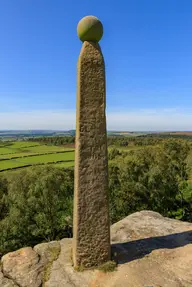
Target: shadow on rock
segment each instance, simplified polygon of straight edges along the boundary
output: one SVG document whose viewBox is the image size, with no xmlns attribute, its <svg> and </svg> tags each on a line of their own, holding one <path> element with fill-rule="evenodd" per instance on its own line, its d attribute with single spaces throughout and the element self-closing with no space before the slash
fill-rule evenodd
<svg viewBox="0 0 192 287">
<path fill-rule="evenodd" d="M 142 258 L 147 255 L 151 253 L 153 250 L 162 249 L 172 249 L 184 246 L 188 244 L 192 243 L 192 231 L 187 231 L 185 232 L 177 233 L 169 235 L 164 236 L 152 237 L 147 238 L 128 242 L 122 243 L 118 243 L 112 244 L 112 259 L 116 261 L 119 264 L 127 263 L 136 259 Z"/>
</svg>

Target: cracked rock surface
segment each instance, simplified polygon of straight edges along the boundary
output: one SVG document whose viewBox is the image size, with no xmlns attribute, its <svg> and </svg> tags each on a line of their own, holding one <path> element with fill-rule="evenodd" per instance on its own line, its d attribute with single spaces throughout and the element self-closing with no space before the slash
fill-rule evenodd
<svg viewBox="0 0 192 287">
<path fill-rule="evenodd" d="M 6 254 L 1 258 L 0 273 L 0 287 L 101 287 L 192 287 L 192 223 L 182 222 L 178 220 L 170 219 L 166 218 L 155 212 L 149 211 L 143 211 L 132 214 L 111 226 L 111 237 L 113 258 L 118 262 L 118 267 L 116 271 L 107 274 L 97 270 L 79 272 L 74 270 L 71 260 L 72 239 L 64 239 L 47 243 L 38 244 L 34 248 L 28 247 Z"/>
</svg>

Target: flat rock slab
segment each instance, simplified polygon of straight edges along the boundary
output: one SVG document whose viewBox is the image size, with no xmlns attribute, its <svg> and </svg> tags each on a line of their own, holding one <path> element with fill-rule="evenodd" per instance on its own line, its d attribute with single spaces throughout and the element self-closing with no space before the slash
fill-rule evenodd
<svg viewBox="0 0 192 287">
<path fill-rule="evenodd" d="M 106 286 L 133 287 L 131 286 L 142 287 L 192 287 L 192 281 L 192 224 L 189 223 L 163 217 L 159 213 L 148 211 L 141 211 L 133 214 L 116 223 L 111 227 L 112 241 L 113 245 L 112 246 L 113 254 L 119 265 L 118 272 L 111 275 L 111 278 L 106 280 Z"/>
<path fill-rule="evenodd" d="M 40 244 L 33 248 L 25 248 L 5 255 L 1 260 L 2 264 L 0 272 L 0 287 L 36 287 L 40 286 L 45 287 L 101 287 L 192 287 L 192 224 L 171 219 L 166 218 L 155 212 L 147 211 L 141 211 L 128 216 L 111 227 L 113 257 L 118 261 L 118 270 L 110 273 L 104 273 L 97 270 L 79 272 L 74 270 L 71 259 L 72 255 L 71 249 L 72 245 L 72 239 L 64 239 L 60 241 Z M 46 282 L 42 279 L 45 273 L 47 262 L 51 262 L 49 276 Z M 53 258 L 52 254 L 56 249 L 58 256 Z"/>
</svg>

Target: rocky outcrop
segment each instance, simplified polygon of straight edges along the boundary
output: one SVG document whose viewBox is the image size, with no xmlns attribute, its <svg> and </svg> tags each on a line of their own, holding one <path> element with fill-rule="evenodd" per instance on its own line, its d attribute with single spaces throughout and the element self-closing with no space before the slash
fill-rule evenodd
<svg viewBox="0 0 192 287">
<path fill-rule="evenodd" d="M 50 272 L 53 261 L 56 260 L 60 252 L 60 242 L 54 241 L 53 242 L 38 244 L 33 249 L 30 247 L 22 248 L 14 252 L 11 252 L 2 257 L 1 262 L 0 282 L 0 286 L 11 287 L 19 286 L 20 287 L 39 287 L 43 285 L 45 281 L 49 279 Z"/>
<path fill-rule="evenodd" d="M 141 211 L 131 215 L 111 226 L 111 238 L 113 259 L 117 261 L 118 266 L 116 271 L 109 273 L 104 273 L 98 270 L 91 270 L 80 272 L 76 271 L 72 266 L 71 239 L 65 239 L 37 245 L 34 248 L 28 247 L 7 254 L 1 258 L 0 273 L 0 287 L 59 287 L 63 286 L 68 287 L 192 287 L 192 224 L 171 219 L 166 218 L 155 212 L 147 211 Z"/>
</svg>

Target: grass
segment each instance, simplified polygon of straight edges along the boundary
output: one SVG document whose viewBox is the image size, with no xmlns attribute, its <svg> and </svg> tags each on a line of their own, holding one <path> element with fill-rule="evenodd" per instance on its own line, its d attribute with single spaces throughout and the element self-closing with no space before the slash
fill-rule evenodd
<svg viewBox="0 0 192 287">
<path fill-rule="evenodd" d="M 0 170 L 3 170 L 13 168 L 24 166 L 27 164 L 25 163 L 23 163 L 15 161 L 9 160 L 11 161 L 1 161 L 0 164 Z"/>
<path fill-rule="evenodd" d="M 68 164 L 68 166 L 72 166 L 73 165 L 74 157 L 74 152 L 65 152 L 67 153 L 52 154 L 36 156 L 23 158 L 15 159 L 0 161 L 0 170 L 3 170 L 17 167 L 21 167 L 27 165 L 39 164 L 46 163 L 55 163 L 59 161 L 66 161 L 64 164 L 65 168 L 67 165 L 65 164 Z M 71 163 L 67 161 L 73 161 Z"/>
<path fill-rule="evenodd" d="M 64 161 L 74 160 L 74 152 L 64 152 L 66 153 L 50 154 L 35 156 L 33 156 L 19 159 L 20 162 L 27 164 L 35 163 L 39 163 L 54 162 L 61 161 L 66 160 Z"/>
<path fill-rule="evenodd" d="M 74 161 L 72 162 L 63 162 L 54 164 L 54 166 L 61 168 L 66 167 L 64 168 L 69 167 L 73 167 L 74 165 Z"/>
<path fill-rule="evenodd" d="M 53 247 L 49 246 L 49 250 L 47 252 L 49 255 L 49 260 L 45 267 L 43 275 L 43 282 L 42 286 L 45 286 L 45 284 L 49 279 L 51 271 L 52 266 L 54 261 L 58 259 L 60 252 L 61 249 L 60 246 L 55 246 Z"/>
<path fill-rule="evenodd" d="M 117 267 L 117 263 L 114 261 L 108 261 L 98 266 L 89 268 L 86 268 L 82 265 L 74 267 L 74 270 L 78 272 L 82 272 L 86 270 L 92 270 L 96 269 L 105 273 L 111 272 L 115 271 Z"/>
<path fill-rule="evenodd" d="M 67 148 L 60 146 L 54 146 L 42 145 L 38 143 L 34 142 L 13 142 L 10 144 L 5 143 L 2 145 L 0 145 L 0 154 L 4 154 L 20 152 L 30 152 L 28 151 L 35 152 L 40 152 L 53 151 L 68 150 L 74 150 L 71 148 Z"/>
<path fill-rule="evenodd" d="M 45 145 L 35 142 L 13 142 L 9 143 L 9 146 L 6 142 L 0 146 L 0 171 L 1 171 L 24 167 L 27 165 L 46 164 L 53 164 L 59 167 L 70 167 L 74 165 L 74 149 L 67 147 L 49 146 Z M 55 164 L 61 161 L 61 163 Z"/>
<path fill-rule="evenodd" d="M 36 155 L 36 153 L 32 152 L 33 153 L 29 152 L 21 152 L 23 153 L 18 152 L 18 153 L 17 152 L 13 153 L 0 155 L 0 159 L 9 159 L 17 157 L 21 157 L 25 156 Z"/>
<path fill-rule="evenodd" d="M 86 268 L 82 265 L 78 266 L 76 266 L 75 265 L 74 270 L 78 272 L 82 272 L 86 270 Z"/>
<path fill-rule="evenodd" d="M 111 272 L 115 271 L 117 266 L 117 263 L 114 261 L 109 261 L 105 263 L 104 263 L 97 268 L 98 270 L 104 272 L 104 273 Z"/>
<path fill-rule="evenodd" d="M 37 146 L 41 145 L 37 142 L 13 142 L 11 146 L 10 147 L 15 149 L 29 147 L 33 146 Z"/>
<path fill-rule="evenodd" d="M 40 146 L 36 146 L 23 148 L 23 151 L 28 151 L 41 153 L 44 152 L 49 152 L 53 151 L 51 152 L 59 151 L 64 150 L 62 151 L 69 150 L 73 150 L 73 149 L 61 147 L 59 146 L 52 146 L 42 145 L 38 145 Z"/>
<path fill-rule="evenodd" d="M 0 147 L 0 155 L 6 154 L 10 154 L 15 152 L 13 149 L 5 147 Z"/>
</svg>

